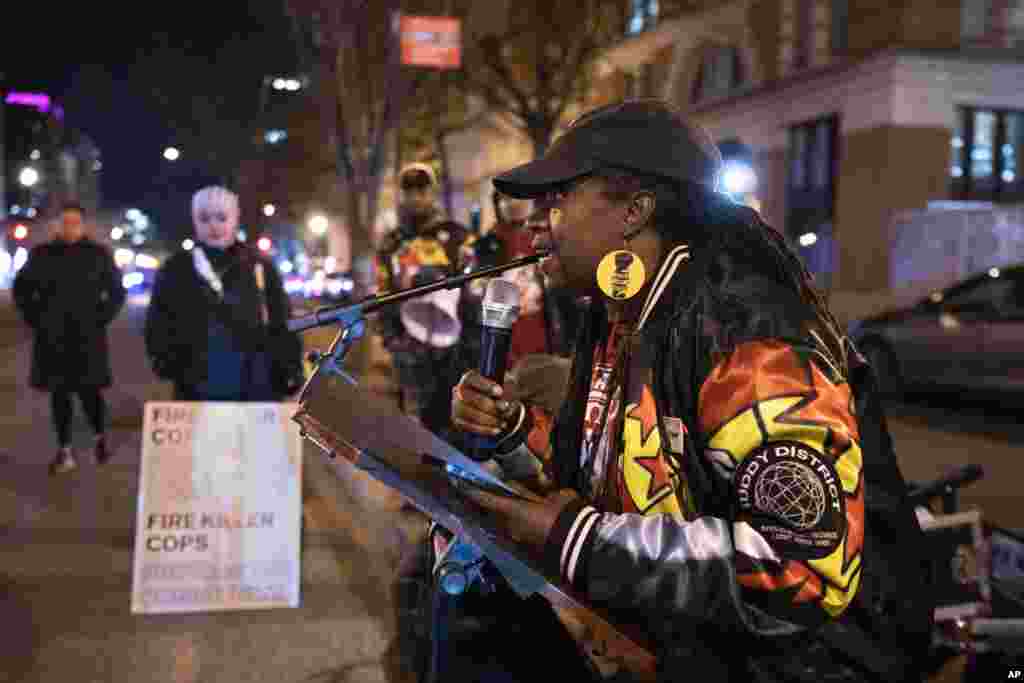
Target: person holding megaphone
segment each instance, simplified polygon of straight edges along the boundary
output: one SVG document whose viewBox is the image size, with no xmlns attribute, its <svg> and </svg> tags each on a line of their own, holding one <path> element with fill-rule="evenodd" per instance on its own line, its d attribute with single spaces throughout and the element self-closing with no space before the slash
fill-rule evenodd
<svg viewBox="0 0 1024 683">
<path fill-rule="evenodd" d="M 384 347 L 392 354 L 401 410 L 417 417 L 426 428 L 443 437 L 448 431 L 450 392 L 462 371 L 473 365 L 472 350 L 461 343 L 467 326 L 473 325 L 459 288 L 434 292 L 382 311 L 377 320 Z M 399 174 L 398 226 L 383 236 L 377 252 L 378 294 L 417 286 L 462 272 L 467 249 L 475 237 L 467 228 L 447 218 L 437 202 L 438 182 L 433 169 L 426 164 L 414 163 L 405 167 Z"/>
</svg>

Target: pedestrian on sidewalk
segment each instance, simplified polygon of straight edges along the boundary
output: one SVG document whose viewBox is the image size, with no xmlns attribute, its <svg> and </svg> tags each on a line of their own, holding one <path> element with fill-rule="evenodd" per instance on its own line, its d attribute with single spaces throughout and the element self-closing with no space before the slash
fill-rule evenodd
<svg viewBox="0 0 1024 683">
<path fill-rule="evenodd" d="M 145 345 L 150 364 L 158 376 L 173 383 L 175 401 L 280 401 L 294 394 L 304 382 L 302 339 L 286 327 L 291 314 L 289 300 L 274 264 L 237 238 L 239 222 L 239 201 L 237 195 L 223 187 L 212 186 L 201 189 L 192 198 L 192 215 L 198 244 L 190 250 L 182 250 L 170 257 L 157 273 L 145 323 Z"/>
<path fill-rule="evenodd" d="M 51 475 L 72 470 L 78 465 L 71 446 L 72 398 L 76 393 L 95 434 L 94 457 L 97 464 L 105 464 L 110 456 L 105 434 L 107 410 L 101 391 L 113 384 L 106 329 L 124 305 L 125 295 L 120 273 L 109 251 L 87 235 L 83 208 L 74 202 L 62 206 L 60 225 L 55 239 L 34 247 L 14 282 L 13 295 L 16 306 L 34 334 L 30 386 L 50 393 L 52 418 L 58 441 L 58 452 L 50 467 Z"/>
</svg>

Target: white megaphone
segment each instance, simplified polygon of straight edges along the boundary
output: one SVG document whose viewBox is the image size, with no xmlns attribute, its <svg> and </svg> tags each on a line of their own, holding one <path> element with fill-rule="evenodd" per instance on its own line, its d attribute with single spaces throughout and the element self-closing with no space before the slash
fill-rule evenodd
<svg viewBox="0 0 1024 683">
<path fill-rule="evenodd" d="M 400 305 L 400 319 L 407 333 L 418 341 L 437 348 L 446 348 L 455 344 L 459 339 L 461 332 L 461 324 L 457 311 L 461 293 L 460 288 L 438 290 L 410 300 Z"/>
</svg>

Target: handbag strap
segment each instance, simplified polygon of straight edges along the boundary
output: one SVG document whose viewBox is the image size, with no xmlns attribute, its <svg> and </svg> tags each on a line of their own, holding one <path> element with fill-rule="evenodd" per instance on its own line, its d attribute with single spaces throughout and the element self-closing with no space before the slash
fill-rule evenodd
<svg viewBox="0 0 1024 683">
<path fill-rule="evenodd" d="M 269 314 L 265 289 L 265 279 L 264 264 L 257 260 L 254 265 L 254 275 L 259 293 L 261 322 L 266 327 L 269 323 Z"/>
</svg>

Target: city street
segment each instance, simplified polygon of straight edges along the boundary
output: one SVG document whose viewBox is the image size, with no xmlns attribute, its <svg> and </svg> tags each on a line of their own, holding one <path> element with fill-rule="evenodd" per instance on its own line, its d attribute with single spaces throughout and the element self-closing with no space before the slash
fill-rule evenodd
<svg viewBox="0 0 1024 683">
<path fill-rule="evenodd" d="M 970 513 L 936 521 L 925 561 L 936 560 L 935 607 L 947 606 L 979 568 L 1011 583 L 1020 552 L 992 532 L 992 565 L 969 551 L 950 528 L 969 518 L 1024 539 L 1024 534 L 1024 116 L 1024 1 L 854 3 L 829 0 L 375 2 L 229 1 L 204 4 L 203 20 L 164 2 L 112 17 L 86 4 L 6 3 L 0 73 L 0 680 L 21 683 L 413 683 L 405 658 L 427 628 L 460 629 L 466 615 L 433 610 L 434 620 L 398 619 L 423 583 L 399 577 L 425 549 L 430 520 L 351 463 L 333 461 L 316 444 L 318 422 L 364 436 L 373 451 L 399 438 L 417 453 L 431 448 L 371 412 L 378 401 L 420 407 L 423 421 L 440 432 L 455 397 L 456 422 L 503 434 L 496 424 L 534 425 L 516 403 L 449 390 L 449 369 L 464 365 L 469 331 L 484 363 L 504 366 L 502 354 L 568 353 L 574 339 L 617 331 L 615 311 L 599 320 L 567 310 L 594 292 L 640 314 L 619 355 L 606 343 L 611 375 L 597 368 L 585 402 L 557 434 L 584 430 L 579 451 L 558 456 L 588 462 L 573 488 L 601 487 L 601 508 L 668 512 L 673 479 L 684 475 L 649 437 L 675 441 L 687 432 L 648 400 L 676 367 L 705 365 L 708 355 L 684 338 L 640 328 L 699 289 L 708 334 L 733 341 L 778 335 L 818 292 L 831 314 L 817 320 L 826 338 L 835 324 L 868 357 L 886 390 L 924 381 L 969 384 L 985 392 L 918 386 L 882 400 L 900 468 L 910 487 L 983 471 L 980 480 L 931 500 L 934 514 Z M 843 504 L 839 473 L 781 461 L 804 454 L 778 449 L 742 464 L 736 495 L 783 521 L 755 533 L 737 524 L 737 572 L 753 556 L 748 586 L 782 590 L 805 572 L 798 562 L 838 539 L 847 512 L 850 540 L 811 567 L 852 585 L 858 537 L 864 548 L 863 589 L 822 658 L 816 650 L 828 633 L 808 633 L 808 658 L 787 658 L 780 680 L 828 680 L 882 667 L 907 644 L 889 632 L 907 591 L 890 591 L 892 569 L 875 557 L 887 519 L 854 520 L 871 493 Z M 161 311 L 154 362 L 201 398 L 274 397 L 283 354 L 300 352 L 295 339 L 250 334 L 286 325 L 281 289 L 301 314 L 333 304 L 379 315 L 346 359 L 362 392 L 345 395 L 335 382 L 313 383 L 307 443 L 288 446 L 268 408 L 233 424 L 210 405 L 146 412 L 175 392 L 149 368 L 142 331 L 153 288 Z M 504 512 L 513 534 L 538 543 L 566 536 L 563 572 L 614 598 L 656 583 L 672 553 L 655 551 L 629 574 L 587 570 L 597 517 L 584 507 L 571 524 L 552 506 Z M 29 388 L 33 338 L 11 303 L 10 280 L 29 269 L 26 315 L 45 329 L 71 325 L 80 334 L 46 334 L 36 378 L 74 375 L 82 386 L 106 383 L 108 352 L 114 367 L 103 466 L 80 399 L 73 397 L 75 470 L 67 452 L 67 397 Z M 772 430 L 762 413 L 729 409 L 729 399 L 790 400 L 790 371 L 751 373 L 738 352 L 721 395 L 707 399 L 724 441 Z M 520 388 L 551 407 L 563 374 L 544 362 L 519 371 Z M 715 656 L 759 650 L 755 633 L 731 633 L 735 613 L 702 615 L 712 634 L 738 636 Z M 305 351 L 347 348 L 337 330 L 321 325 L 303 334 Z M 949 610 L 959 632 L 969 625 L 980 649 L 1005 650 L 979 621 L 964 622 Z M 658 605 L 631 604 L 637 621 L 661 619 L 670 599 L 658 584 Z M 362 300 L 369 291 L 394 294 L 416 286 L 421 301 L 384 296 L 393 316 Z M 96 332 L 113 317 L 118 277 L 132 295 L 109 328 L 109 347 Z M 817 605 L 833 614 L 851 593 L 830 585 Z M 604 660 L 617 650 L 599 631 L 583 648 Z M 928 683 L 957 680 L 969 657 L 961 654 Z M 132 614 L 134 609 L 222 607 L 195 614 Z M 290 545 L 233 529 L 290 530 Z M 475 287 L 510 268 L 508 293 Z M 635 384 L 629 357 L 658 377 Z M 812 576 L 793 599 L 804 603 L 821 581 Z M 195 368 L 186 349 L 199 346 L 211 353 Z M 999 590 L 993 591 L 991 616 L 1004 617 Z M 96 395 L 86 390 L 88 413 L 98 424 Z M 59 453 L 50 401 L 60 418 Z"/>
<path fill-rule="evenodd" d="M 364 480 L 356 477 L 342 482 L 324 466 L 323 455 L 312 446 L 305 451 L 301 608 L 189 615 L 133 615 L 129 613 L 142 406 L 145 400 L 169 400 L 170 386 L 157 381 L 146 365 L 140 331 L 145 301 L 131 300 L 111 329 L 116 386 L 107 393 L 112 415 L 114 456 L 99 471 L 89 457 L 90 433 L 82 416 L 76 414 L 74 442 L 79 454 L 79 470 L 51 480 L 45 467 L 55 453 L 47 395 L 26 388 L 31 338 L 11 307 L 7 291 L 0 302 L 0 344 L 6 357 L 0 373 L 0 623 L 6 625 L 0 644 L 0 682 L 45 683 L 70 680 L 93 683 L 254 681 L 301 682 L 385 681 L 394 624 L 386 591 L 398 554 L 425 529 L 419 516 L 401 515 Z"/>
<path fill-rule="evenodd" d="M 5 624 L 5 637 L 0 640 L 0 670 L 12 681 L 31 683 L 66 681 L 183 683 L 225 681 L 384 681 L 394 626 L 386 591 L 398 554 L 424 530 L 420 518 L 402 512 L 357 477 L 342 482 L 324 467 L 320 453 L 310 448 L 305 461 L 302 607 L 296 609 L 178 616 L 131 616 L 129 609 L 142 402 L 169 399 L 169 387 L 156 381 L 146 366 L 140 330 L 145 300 L 131 301 L 111 330 L 116 386 L 110 391 L 115 455 L 105 468 L 98 470 L 85 455 L 78 471 L 52 480 L 45 468 L 54 453 L 46 395 L 27 389 L 30 338 L 4 295 L 0 305 L 0 343 L 6 359 L 0 371 L 0 497 L 3 542 L 0 546 L 0 623 Z M 917 395 L 890 406 L 891 427 L 906 477 L 919 481 L 940 475 L 949 467 L 975 462 L 986 467 L 986 478 L 965 492 L 963 504 L 981 506 L 987 516 L 1005 527 L 1024 527 L 1018 500 L 1024 425 L 1006 402 L 965 401 L 956 396 Z M 75 444 L 83 452 L 91 439 L 83 419 L 76 417 Z"/>
</svg>

